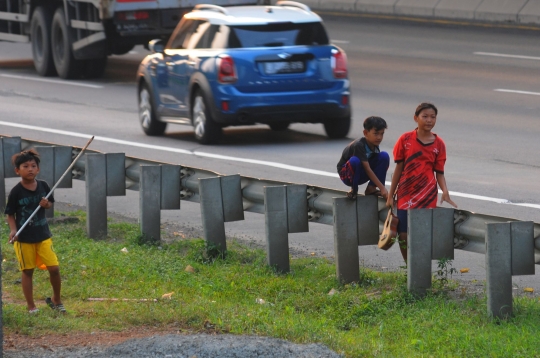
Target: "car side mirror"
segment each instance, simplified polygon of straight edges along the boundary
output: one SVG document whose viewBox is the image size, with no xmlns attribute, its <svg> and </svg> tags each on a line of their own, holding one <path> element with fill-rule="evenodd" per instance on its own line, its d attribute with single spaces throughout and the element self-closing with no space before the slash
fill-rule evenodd
<svg viewBox="0 0 540 358">
<path fill-rule="evenodd" d="M 155 39 L 150 41 L 148 46 L 150 51 L 153 53 L 159 53 L 163 54 L 165 46 L 162 40 L 160 39 Z"/>
</svg>

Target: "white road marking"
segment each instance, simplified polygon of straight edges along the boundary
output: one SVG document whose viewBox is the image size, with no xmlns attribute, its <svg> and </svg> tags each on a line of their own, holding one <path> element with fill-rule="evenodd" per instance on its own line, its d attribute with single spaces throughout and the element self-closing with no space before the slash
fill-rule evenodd
<svg viewBox="0 0 540 358">
<path fill-rule="evenodd" d="M 204 152 L 187 150 L 155 145 L 146 144 L 99 136 L 95 136 L 93 140 L 123 145 L 169 152 L 223 160 L 249 163 L 254 164 L 272 167 L 309 174 L 338 178 L 340 176 L 335 172 L 330 172 L 301 167 L 275 162 L 251 159 L 228 156 Z M 0 121 L 0 125 L 63 135 L 88 139 L 93 136 L 89 134 L 47 128 L 41 127 Z M 540 205 L 527 203 L 513 203 L 506 199 L 496 198 L 471 194 L 450 191 L 451 195 L 470 199 L 488 201 L 497 203 L 515 205 L 540 209 Z M 386 181 L 384 185 L 391 185 L 391 182 Z"/>
<path fill-rule="evenodd" d="M 33 81 L 51 83 L 65 85 L 77 86 L 91 88 L 100 89 L 98 88 L 103 88 L 103 86 L 84 83 L 64 80 L 56 80 L 50 79 L 38 78 L 23 76 L 3 74 L 0 75 L 0 76 L 8 78 L 12 78 L 17 79 Z"/>
<path fill-rule="evenodd" d="M 331 43 L 342 44 L 347 44 L 351 42 L 349 41 L 343 40 L 339 40 L 331 39 L 330 41 Z"/>
<path fill-rule="evenodd" d="M 528 56 L 519 55 L 503 54 L 497 53 L 479 52 L 474 52 L 473 54 L 475 55 L 488 56 L 496 57 L 511 58 L 521 59 L 532 60 L 540 60 L 540 57 Z"/>
<path fill-rule="evenodd" d="M 511 93 L 520 94 L 533 95 L 540 96 L 540 92 L 533 92 L 516 90 L 504 89 L 494 89 L 494 91 L 498 92 Z"/>
</svg>

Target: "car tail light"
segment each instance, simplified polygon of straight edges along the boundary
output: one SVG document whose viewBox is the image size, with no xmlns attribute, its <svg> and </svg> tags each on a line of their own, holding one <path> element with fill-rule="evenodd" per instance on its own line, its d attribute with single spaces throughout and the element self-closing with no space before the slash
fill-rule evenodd
<svg viewBox="0 0 540 358">
<path fill-rule="evenodd" d="M 346 54 L 342 51 L 336 49 L 332 51 L 332 62 L 331 60 L 332 66 L 333 74 L 335 78 L 347 78 L 348 73 L 347 68 L 347 59 Z"/>
<path fill-rule="evenodd" d="M 237 81 L 237 76 L 234 61 L 230 56 L 226 55 L 222 55 L 217 59 L 218 75 L 218 81 L 225 84 L 229 83 L 233 83 Z"/>
<path fill-rule="evenodd" d="M 130 12 L 121 12 L 117 13 L 117 17 L 120 21 L 137 20 L 144 20 L 149 19 L 150 16 L 148 11 L 132 11 Z"/>
</svg>

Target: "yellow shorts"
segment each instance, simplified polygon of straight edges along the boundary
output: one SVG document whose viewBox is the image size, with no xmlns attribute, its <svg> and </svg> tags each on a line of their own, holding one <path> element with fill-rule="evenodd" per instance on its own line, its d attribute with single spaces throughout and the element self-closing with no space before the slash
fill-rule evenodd
<svg viewBox="0 0 540 358">
<path fill-rule="evenodd" d="M 33 269 L 37 267 L 42 270 L 46 270 L 48 266 L 57 266 L 59 265 L 57 257 L 52 246 L 52 239 L 50 238 L 46 240 L 38 243 L 21 243 L 17 241 L 14 242 L 14 247 L 17 258 L 19 262 L 19 270 L 26 270 Z"/>
</svg>

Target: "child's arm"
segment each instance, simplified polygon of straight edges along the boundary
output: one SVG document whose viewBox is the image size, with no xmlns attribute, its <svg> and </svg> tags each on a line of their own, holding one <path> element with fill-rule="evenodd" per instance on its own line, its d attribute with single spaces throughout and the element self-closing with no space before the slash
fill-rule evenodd
<svg viewBox="0 0 540 358">
<path fill-rule="evenodd" d="M 393 197 L 398 184 L 404 167 L 404 161 L 401 161 L 397 163 L 392 177 L 392 181 L 390 191 L 388 192 L 388 196 L 386 206 L 391 207 L 393 204 Z"/>
<path fill-rule="evenodd" d="M 369 162 L 365 161 L 361 161 L 362 165 L 369 179 L 380 189 L 381 193 L 381 195 L 385 198 L 387 198 L 388 192 L 383 182 L 382 184 L 369 165 Z"/>
<path fill-rule="evenodd" d="M 436 177 L 439 187 L 441 188 L 442 194 L 440 203 L 442 204 L 445 200 L 447 202 L 456 208 L 457 208 L 457 206 L 450 198 L 449 191 L 448 191 L 445 179 L 444 174 L 440 173 L 436 173 Z"/>
<path fill-rule="evenodd" d="M 17 234 L 17 229 L 15 217 L 14 215 L 7 215 L 6 218 L 6 220 L 10 228 L 9 241 L 9 243 L 14 243 L 12 242 L 17 241 L 17 238 L 15 236 L 16 232 Z"/>
</svg>

